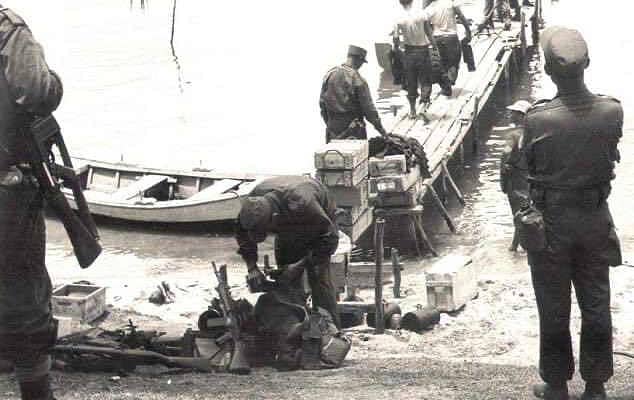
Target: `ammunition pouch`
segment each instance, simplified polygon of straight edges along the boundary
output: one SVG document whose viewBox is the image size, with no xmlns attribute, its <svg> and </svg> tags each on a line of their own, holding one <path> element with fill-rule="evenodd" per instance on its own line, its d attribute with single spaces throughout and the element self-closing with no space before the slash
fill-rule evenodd
<svg viewBox="0 0 634 400">
<path fill-rule="evenodd" d="M 514 216 L 514 221 L 518 232 L 520 245 L 526 250 L 530 252 L 540 252 L 546 249 L 548 245 L 547 242 L 544 219 L 541 211 L 533 205 L 522 207 Z"/>
</svg>

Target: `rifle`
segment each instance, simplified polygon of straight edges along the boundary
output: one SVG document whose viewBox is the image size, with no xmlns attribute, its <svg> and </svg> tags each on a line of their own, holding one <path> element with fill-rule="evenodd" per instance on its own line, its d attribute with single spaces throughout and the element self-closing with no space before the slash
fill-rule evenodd
<svg viewBox="0 0 634 400">
<path fill-rule="evenodd" d="M 133 365 L 140 364 L 160 364 L 174 368 L 185 368 L 205 372 L 212 372 L 215 370 L 209 358 L 197 357 L 179 357 L 167 356 L 157 352 L 134 349 L 117 349 L 109 347 L 105 347 L 82 345 L 56 345 L 52 348 L 54 353 L 58 353 L 78 356 L 88 354 L 101 356 L 106 358 L 117 359 Z"/>
<path fill-rule="evenodd" d="M 222 265 L 218 270 L 214 261 L 212 264 L 213 270 L 218 282 L 216 289 L 220 302 L 220 307 L 224 315 L 225 321 L 225 326 L 229 332 L 224 336 L 217 340 L 217 342 L 223 342 L 225 338 L 230 338 L 233 342 L 233 349 L 231 361 L 229 367 L 229 372 L 237 374 L 250 374 L 250 366 L 245 356 L 246 348 L 244 343 L 241 338 L 241 332 L 240 330 L 241 322 L 237 308 L 235 303 L 231 296 L 229 287 L 227 282 L 226 265 Z"/>
<path fill-rule="evenodd" d="M 18 130 L 28 149 L 28 162 L 37 181 L 40 191 L 47 203 L 64 226 L 70 239 L 76 257 L 81 268 L 86 268 L 91 265 L 101 252 L 98 232 L 83 195 L 79 179 L 75 171 L 58 124 L 54 117 L 50 115 L 43 117 L 28 114 Z M 78 215 L 74 213 L 61 189 L 62 184 L 71 188 L 78 211 Z M 56 164 L 52 148 L 54 144 L 57 148 L 63 161 L 63 165 Z"/>
</svg>

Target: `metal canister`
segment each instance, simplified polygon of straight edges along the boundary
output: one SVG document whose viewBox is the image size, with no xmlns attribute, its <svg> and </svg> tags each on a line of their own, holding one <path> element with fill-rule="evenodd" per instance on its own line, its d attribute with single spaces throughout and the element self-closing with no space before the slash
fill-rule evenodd
<svg viewBox="0 0 634 400">
<path fill-rule="evenodd" d="M 406 313 L 401 320 L 401 328 L 403 329 L 420 333 L 436 324 L 440 322 L 440 313 L 436 308 L 429 306 L 425 307 L 419 306 L 416 311 Z"/>
<path fill-rule="evenodd" d="M 383 310 L 385 323 L 385 327 L 392 329 L 397 329 L 392 327 L 391 318 L 392 320 L 393 315 L 397 314 L 401 314 L 401 310 L 400 306 L 396 303 L 383 303 Z M 373 310 L 372 312 L 368 312 L 366 318 L 366 322 L 369 327 L 375 327 L 375 318 L 376 314 Z"/>
</svg>

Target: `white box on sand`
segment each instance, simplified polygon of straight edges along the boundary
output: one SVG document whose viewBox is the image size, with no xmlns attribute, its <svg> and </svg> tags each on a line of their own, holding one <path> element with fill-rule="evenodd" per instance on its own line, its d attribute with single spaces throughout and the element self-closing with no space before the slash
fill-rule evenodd
<svg viewBox="0 0 634 400">
<path fill-rule="evenodd" d="M 67 336 L 77 332 L 81 330 L 81 325 L 79 320 L 74 319 L 70 317 L 66 317 L 54 315 L 54 319 L 57 320 L 58 326 L 57 337 L 59 338 Z"/>
<path fill-rule="evenodd" d="M 89 285 L 66 284 L 53 291 L 52 296 L 52 306 L 54 315 L 62 317 L 69 317 L 77 320 L 81 323 L 91 322 L 101 316 L 106 310 L 106 298 L 105 287 Z"/>
<path fill-rule="evenodd" d="M 426 280 L 428 304 L 435 307 L 440 311 L 447 312 L 458 310 L 470 300 L 477 296 L 478 290 L 477 282 L 478 280 L 476 268 L 470 257 L 459 255 L 447 255 L 435 263 L 430 270 L 426 271 Z"/>
</svg>

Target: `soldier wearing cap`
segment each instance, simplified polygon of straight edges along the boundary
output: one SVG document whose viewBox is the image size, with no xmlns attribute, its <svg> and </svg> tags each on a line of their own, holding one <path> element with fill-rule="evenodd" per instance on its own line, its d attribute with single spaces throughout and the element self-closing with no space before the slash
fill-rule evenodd
<svg viewBox="0 0 634 400">
<path fill-rule="evenodd" d="M 513 216 L 522 206 L 528 202 L 528 191 L 527 170 L 526 161 L 520 146 L 522 136 L 524 130 L 523 126 L 525 115 L 531 105 L 527 100 L 520 100 L 506 108 L 512 112 L 511 117 L 515 126 L 506 131 L 506 144 L 502 152 L 500 168 L 500 181 L 502 192 L 507 194 Z M 512 243 L 508 250 L 516 252 L 519 244 L 519 238 L 517 228 L 515 228 Z"/>
<path fill-rule="evenodd" d="M 336 205 L 325 186 L 310 177 L 304 176 L 285 176 L 266 179 L 256 186 L 245 200 L 238 217 L 236 238 L 239 246 L 238 252 L 246 262 L 248 270 L 248 283 L 250 288 L 256 292 L 261 285 L 264 277 L 257 264 L 258 256 L 258 243 L 264 241 L 268 233 L 276 233 L 274 248 L 276 263 L 280 268 L 303 264 L 308 274 L 314 304 L 325 309 L 331 314 L 336 325 L 340 327 L 339 319 L 336 307 L 336 294 L 330 271 L 330 257 L 336 251 L 338 244 L 338 230 L 335 220 Z"/>
<path fill-rule="evenodd" d="M 614 164 L 620 160 L 617 145 L 622 135 L 623 113 L 621 105 L 616 99 L 591 93 L 584 84 L 584 71 L 589 65 L 588 49 L 585 40 L 578 31 L 561 27 L 550 27 L 543 32 L 541 43 L 545 58 L 545 71 L 557 87 L 557 96 L 551 100 L 538 102 L 527 112 L 523 142 L 523 148 L 527 160 L 531 199 L 535 206 L 543 215 L 547 245 L 542 251 L 527 251 L 540 320 L 540 374 L 546 384 L 534 388 L 536 396 L 548 399 L 568 399 L 566 382 L 572 378 L 574 367 L 570 332 L 571 284 L 574 285 L 582 319 L 580 353 L 580 374 L 587 384 L 582 399 L 606 399 L 604 384 L 613 374 L 609 266 L 620 262 L 615 254 L 620 254 L 607 201 L 614 176 Z"/>
<path fill-rule="evenodd" d="M 350 44 L 346 62 L 329 70 L 323 78 L 319 102 L 321 114 L 326 126 L 326 142 L 335 139 L 367 139 L 367 135 L 364 118 L 368 120 L 381 135 L 387 135 L 375 106 L 366 80 L 360 75 L 359 70 L 366 61 L 367 50 Z"/>
<path fill-rule="evenodd" d="M 29 170 L 24 164 L 27 159 L 27 148 L 17 132 L 22 114 L 47 115 L 56 109 L 60 103 L 63 92 L 62 81 L 47 65 L 42 47 L 34 38 L 28 26 L 23 19 L 11 10 L 0 6 L 0 241 L 0 358 L 12 362 L 22 399 L 33 400 L 53 400 L 49 376 L 51 359 L 48 353 L 56 338 L 57 328 L 51 312 L 51 297 L 52 287 L 45 263 L 45 227 L 42 197 Z"/>
</svg>

